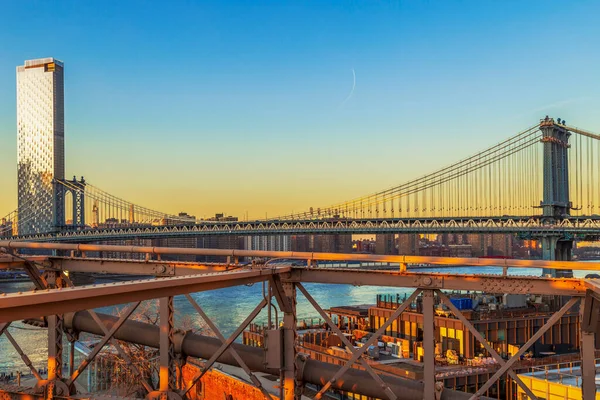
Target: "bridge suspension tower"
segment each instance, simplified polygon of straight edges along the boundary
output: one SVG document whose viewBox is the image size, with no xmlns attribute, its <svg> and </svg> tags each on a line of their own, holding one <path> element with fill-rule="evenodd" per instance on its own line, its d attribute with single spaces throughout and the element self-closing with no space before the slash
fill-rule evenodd
<svg viewBox="0 0 600 400">
<path fill-rule="evenodd" d="M 540 205 L 544 219 L 544 223 L 553 225 L 570 215 L 572 205 L 569 195 L 568 149 L 570 148 L 569 139 L 571 133 L 560 119 L 556 122 L 551 118 L 546 117 L 540 124 L 542 135 L 541 141 L 543 145 L 543 198 Z M 540 239 L 542 247 L 542 255 L 545 260 L 556 260 L 567 261 L 571 260 L 573 244 L 573 238 L 560 234 L 544 234 Z M 564 277 L 572 276 L 572 272 L 567 270 L 561 270 L 557 273 Z M 557 270 L 544 270 L 544 275 L 556 276 Z"/>
</svg>

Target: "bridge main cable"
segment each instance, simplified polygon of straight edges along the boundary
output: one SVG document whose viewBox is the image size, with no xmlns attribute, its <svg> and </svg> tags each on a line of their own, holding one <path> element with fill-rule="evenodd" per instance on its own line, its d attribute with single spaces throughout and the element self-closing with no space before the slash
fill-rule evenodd
<svg viewBox="0 0 600 400">
<path fill-rule="evenodd" d="M 317 216 L 331 216 L 363 210 L 387 202 L 437 186 L 466 175 L 525 149 L 534 144 L 541 135 L 538 129 L 539 125 L 535 125 L 500 143 L 485 150 L 442 169 L 392 188 L 331 206 L 318 209 Z M 281 216 L 277 219 L 296 219 L 314 215 L 314 211 Z"/>
</svg>

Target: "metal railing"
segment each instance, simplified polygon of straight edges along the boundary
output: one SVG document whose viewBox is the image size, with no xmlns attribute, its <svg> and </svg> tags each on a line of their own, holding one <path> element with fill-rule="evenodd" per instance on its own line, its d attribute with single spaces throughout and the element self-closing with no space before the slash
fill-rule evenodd
<svg viewBox="0 0 600 400">
<path fill-rule="evenodd" d="M 506 274 L 506 268 L 597 269 L 598 263 L 460 258 L 451 258 L 225 250 L 14 242 L 2 241 L 0 246 L 5 254 L 0 256 L 0 264 L 25 270 L 37 287 L 36 291 L 0 295 L 0 333 L 11 338 L 8 328 L 12 321 L 46 316 L 48 331 L 48 379 L 39 379 L 34 394 L 43 397 L 49 393 L 66 398 L 77 395 L 74 382 L 106 344 L 111 343 L 125 360 L 129 356 L 119 348 L 117 340 L 155 348 L 159 351 L 160 376 L 158 387 L 145 387 L 148 398 L 184 398 L 215 362 L 238 366 L 246 372 L 252 382 L 268 398 L 272 394 L 256 376 L 253 370 L 281 376 L 280 397 L 287 400 L 299 398 L 303 384 L 310 383 L 320 386 L 319 398 L 328 390 L 351 392 L 373 397 L 395 399 L 474 399 L 484 395 L 501 376 L 507 374 L 532 398 L 536 398 L 513 371 L 522 354 L 576 304 L 581 302 L 581 344 L 584 400 L 595 398 L 594 342 L 597 326 L 599 283 L 584 279 L 513 276 Z M 571 297 L 509 360 L 503 360 L 441 290 L 474 290 L 495 293 L 536 293 Z M 304 286 L 305 282 L 413 288 L 414 292 L 402 302 L 359 350 L 354 347 Z M 492 377 L 473 394 L 451 391 L 436 384 L 434 340 L 434 298 L 444 305 L 483 346 L 499 367 Z M 423 378 L 420 382 L 380 373 L 381 368 L 366 361 L 363 355 L 415 300 L 421 295 L 424 332 Z M 225 338 L 190 293 L 248 284 L 256 282 L 267 282 L 267 294 L 229 338 Z M 297 291 L 301 293 L 325 322 L 352 352 L 341 366 L 318 361 L 298 354 L 296 309 Z M 264 307 L 272 308 L 271 301 L 280 309 L 281 327 L 265 331 L 266 350 L 233 343 Z M 148 274 L 161 277 L 102 285 L 74 287 L 66 271 L 102 272 L 115 267 L 116 263 L 127 274 L 129 265 L 136 275 L 145 268 Z M 62 337 L 67 336 L 70 347 L 77 339 L 76 332 L 95 334 L 101 338 L 94 350 L 69 376 L 63 372 Z M 214 337 L 178 331 L 173 319 L 175 295 L 183 295 L 213 332 Z M 471 266 L 499 265 L 504 268 L 504 274 L 494 275 L 407 272 L 402 266 L 410 263 Z M 351 260 L 399 263 L 399 271 L 315 267 L 314 260 L 334 261 Z M 219 255 L 230 257 L 227 264 L 208 266 L 152 260 L 165 254 Z M 159 298 L 159 326 L 128 320 L 141 301 Z M 128 252 L 147 255 L 147 262 L 86 259 L 85 253 L 96 251 Z M 196 375 L 181 383 L 176 379 L 182 360 L 180 354 L 207 360 Z M 72 251 L 72 257 L 30 256 L 17 253 L 19 249 Z M 93 308 L 130 303 L 120 317 L 96 313 Z M 240 257 L 278 258 L 278 264 L 239 264 Z M 282 259 L 305 259 L 310 267 L 294 267 L 281 263 Z M 10 341 L 28 365 L 27 356 L 15 341 Z M 10 393 L 21 396 L 20 389 Z"/>
</svg>

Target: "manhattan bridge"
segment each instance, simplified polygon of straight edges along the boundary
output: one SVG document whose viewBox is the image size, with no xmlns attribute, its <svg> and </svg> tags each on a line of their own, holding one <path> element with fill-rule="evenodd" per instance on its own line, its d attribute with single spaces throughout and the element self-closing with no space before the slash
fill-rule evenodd
<svg viewBox="0 0 600 400">
<path fill-rule="evenodd" d="M 127 239 L 236 235 L 358 234 L 498 233 L 513 234 L 522 239 L 541 240 L 544 260 L 569 260 L 574 240 L 594 241 L 600 236 L 600 164 L 600 136 L 568 125 L 563 121 L 546 117 L 539 123 L 485 150 L 446 167 L 394 187 L 348 201 L 269 219 L 249 221 L 214 221 L 196 220 L 149 209 L 107 192 L 82 179 L 54 179 L 54 194 L 46 207 L 29 210 L 27 202 L 1 219 L 0 236 L 11 239 L 41 242 L 70 242 L 85 243 Z M 36 220 L 44 210 L 53 210 L 53 228 L 46 231 L 24 232 L 20 227 Z"/>
<path fill-rule="evenodd" d="M 600 282 L 592 276 L 574 279 L 572 271 L 597 272 L 600 262 L 570 262 L 574 240 L 600 241 L 600 136 L 547 117 L 538 124 L 466 159 L 398 186 L 344 202 L 270 219 L 250 221 L 197 221 L 185 215 L 172 215 L 142 207 L 102 190 L 83 179 L 52 179 L 52 197 L 47 190 L 41 203 L 34 196 L 0 221 L 0 269 L 18 269 L 28 276 L 35 290 L 27 292 L 0 293 L 0 335 L 10 342 L 32 374 L 28 384 L 0 384 L 0 399 L 168 399 L 172 400 L 218 398 L 261 399 L 301 400 L 308 389 L 316 391 L 315 399 L 322 399 L 330 390 L 389 400 L 465 400 L 500 399 L 501 390 L 509 398 L 548 399 L 525 383 L 523 355 L 539 341 L 563 336 L 563 321 L 569 321 L 568 338 L 577 345 L 579 399 L 596 399 L 595 377 L 600 346 Z M 374 234 L 497 233 L 541 241 L 544 260 L 529 260 L 241 250 L 107 245 L 102 242 L 178 237 L 367 233 Z M 449 299 L 448 291 L 525 296 L 538 295 L 556 299 L 556 309 L 545 313 L 535 328 L 529 318 L 517 317 L 513 325 L 528 324 L 528 335 L 510 357 L 502 357 L 486 335 Z M 354 347 L 336 322 L 311 294 L 316 284 L 406 288 L 413 293 L 390 304 L 389 314 L 378 319 L 363 347 Z M 459 323 L 477 349 L 496 361 L 482 381 L 477 380 L 472 391 L 467 393 L 468 381 L 480 372 L 464 376 L 464 391 L 447 385 L 436 364 L 436 342 L 439 338 L 437 306 L 446 305 L 452 326 Z M 422 307 L 422 379 L 409 379 L 369 360 L 366 352 L 406 314 L 414 315 L 414 302 Z M 257 305 L 227 339 L 191 294 L 235 287 L 242 289 L 262 283 Z M 300 293 L 325 321 L 325 330 L 336 334 L 349 352 L 336 363 L 308 354 L 299 341 L 300 330 L 296 305 Z M 83 373 L 102 362 L 105 347 L 124 364 L 104 373 L 140 383 L 139 392 L 125 395 L 81 384 Z M 47 329 L 47 375 L 39 372 L 23 347 L 19 322 Z M 189 303 L 214 336 L 179 329 L 175 314 L 182 301 Z M 149 379 L 123 347 L 123 343 L 155 349 L 158 372 Z M 263 344 L 252 345 L 235 342 L 264 309 L 267 313 Z M 243 370 L 247 378 L 242 389 L 227 388 L 230 379 L 214 378 L 215 363 Z M 89 274 L 128 276 L 126 281 L 76 286 L 74 277 Z M 153 324 L 132 319 L 142 302 L 157 300 L 157 319 Z M 469 273 L 413 271 L 406 266 L 420 263 L 471 268 Z M 172 254 L 227 257 L 227 263 L 174 262 L 165 258 Z M 82 333 L 99 339 L 78 365 L 75 355 Z M 398 269 L 344 267 L 340 260 L 395 264 Z M 509 275 L 508 268 L 543 268 L 543 276 Z M 502 274 L 481 274 L 481 266 L 502 266 Z M 52 215 L 52 229 L 25 232 L 47 220 Z M 125 305 L 119 316 L 100 312 L 117 305 Z M 212 381 L 219 395 L 211 397 L 202 392 Z M 118 259 L 102 256 L 111 254 L 129 254 Z M 293 260 L 307 261 L 299 266 Z"/>
</svg>

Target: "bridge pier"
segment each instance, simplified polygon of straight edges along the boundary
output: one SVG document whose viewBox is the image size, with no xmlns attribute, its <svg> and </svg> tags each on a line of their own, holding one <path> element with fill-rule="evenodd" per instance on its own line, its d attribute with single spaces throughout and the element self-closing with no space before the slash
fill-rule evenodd
<svg viewBox="0 0 600 400">
<path fill-rule="evenodd" d="M 543 260 L 571 261 L 572 255 L 573 241 L 564 239 L 562 236 L 541 236 L 542 254 Z M 565 270 L 543 269 L 543 275 L 553 277 L 573 277 L 573 274 L 571 270 Z"/>
</svg>

